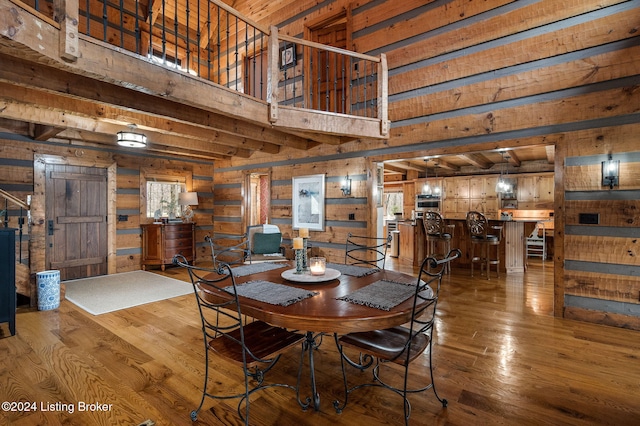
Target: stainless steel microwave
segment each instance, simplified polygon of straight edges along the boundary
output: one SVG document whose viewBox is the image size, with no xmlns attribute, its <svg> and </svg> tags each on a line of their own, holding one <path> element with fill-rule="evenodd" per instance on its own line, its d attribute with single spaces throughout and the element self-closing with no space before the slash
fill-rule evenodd
<svg viewBox="0 0 640 426">
<path fill-rule="evenodd" d="M 416 212 L 432 210 L 440 210 L 440 202 L 441 200 L 439 196 L 428 195 L 422 194 L 417 194 L 415 201 L 415 210 Z"/>
</svg>

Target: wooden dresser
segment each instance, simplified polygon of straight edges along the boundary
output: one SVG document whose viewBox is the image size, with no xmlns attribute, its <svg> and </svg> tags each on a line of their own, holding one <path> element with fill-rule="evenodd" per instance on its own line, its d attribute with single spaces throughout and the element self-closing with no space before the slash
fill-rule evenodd
<svg viewBox="0 0 640 426">
<path fill-rule="evenodd" d="M 195 258 L 195 223 L 170 223 L 168 224 L 149 224 L 141 225 L 142 229 L 142 269 L 145 270 L 147 265 L 160 265 L 163 272 L 166 265 L 171 265 L 173 257 L 177 254 L 181 254 L 186 258 L 188 262 L 192 263 Z"/>
</svg>

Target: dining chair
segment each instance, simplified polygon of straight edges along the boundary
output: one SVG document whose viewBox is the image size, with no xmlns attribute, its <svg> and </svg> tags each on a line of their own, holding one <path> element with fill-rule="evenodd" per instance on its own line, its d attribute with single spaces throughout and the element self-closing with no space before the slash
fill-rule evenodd
<svg viewBox="0 0 640 426">
<path fill-rule="evenodd" d="M 426 256 L 436 256 L 439 243 L 444 248 L 443 253 L 448 253 L 451 249 L 451 241 L 453 236 L 451 232 L 447 232 L 447 226 L 442 215 L 436 211 L 427 211 L 424 214 L 422 219 L 426 237 Z M 447 265 L 446 271 L 450 273 L 450 262 Z"/>
<path fill-rule="evenodd" d="M 345 245 L 345 264 L 352 265 L 369 265 L 384 270 L 386 258 L 387 249 L 391 242 L 392 237 L 389 235 L 385 238 L 358 236 L 348 233 Z"/>
<path fill-rule="evenodd" d="M 204 239 L 210 246 L 213 264 L 214 269 L 218 268 L 219 264 L 224 263 L 231 265 L 248 263 L 251 264 L 251 252 L 249 248 L 249 241 L 245 235 L 236 235 L 217 237 L 213 238 L 207 234 Z"/>
<path fill-rule="evenodd" d="M 258 320 L 248 321 L 247 316 L 243 316 L 232 268 L 228 264 L 220 263 L 218 269 L 208 269 L 190 265 L 182 255 L 176 255 L 173 259 L 174 264 L 187 269 L 193 286 L 201 321 L 205 351 L 205 371 L 202 397 L 199 406 L 190 413 L 191 420 L 195 421 L 207 397 L 214 399 L 226 399 L 239 398 L 237 410 L 238 414 L 245 424 L 249 425 L 250 395 L 257 391 L 274 387 L 292 388 L 298 396 L 299 377 L 295 386 L 282 383 L 265 383 L 265 375 L 277 362 L 284 351 L 303 341 L 303 335 Z M 210 378 L 211 373 L 220 368 L 218 363 L 214 369 L 210 367 L 210 353 L 241 367 L 244 378 L 244 391 L 236 393 L 221 392 L 229 383 L 228 378 L 217 380 Z M 218 388 L 216 392 L 210 389 L 214 387 Z"/>
<path fill-rule="evenodd" d="M 470 236 L 471 244 L 471 275 L 473 278 L 474 264 L 481 263 L 481 271 L 486 268 L 487 281 L 490 279 L 490 265 L 496 265 L 496 273 L 498 278 L 500 275 L 500 245 L 502 238 L 502 226 L 490 226 L 488 221 L 482 213 L 475 211 L 469 211 L 466 216 L 467 228 Z M 495 256 L 491 257 L 491 247 L 495 247 Z M 476 253 L 476 246 L 480 246 L 480 253 Z"/>
<path fill-rule="evenodd" d="M 432 389 L 437 399 L 446 408 L 448 401 L 440 397 L 436 391 L 433 372 L 433 333 L 435 325 L 436 311 L 444 268 L 449 263 L 461 255 L 460 250 L 456 249 L 449 252 L 444 259 L 428 257 L 423 260 L 413 293 L 411 316 L 409 327 L 401 326 L 380 330 L 350 333 L 341 336 L 334 334 L 341 360 L 344 388 L 344 402 L 334 401 L 334 407 L 339 414 L 346 407 L 350 393 L 361 388 L 376 386 L 388 389 L 400 395 L 404 400 L 404 419 L 407 426 L 411 412 L 411 406 L 407 395 Z M 372 367 L 373 381 L 349 387 L 347 377 L 345 363 L 362 371 Z M 428 351 L 430 379 L 427 383 L 416 383 L 422 375 L 410 372 L 410 364 Z M 402 378 L 398 379 L 397 370 L 389 367 L 388 363 L 400 365 L 403 369 Z M 344 349 L 359 351 L 358 361 L 354 361 Z M 386 370 L 386 378 L 382 379 L 382 370 Z M 416 370 L 423 367 L 420 362 Z"/>
</svg>

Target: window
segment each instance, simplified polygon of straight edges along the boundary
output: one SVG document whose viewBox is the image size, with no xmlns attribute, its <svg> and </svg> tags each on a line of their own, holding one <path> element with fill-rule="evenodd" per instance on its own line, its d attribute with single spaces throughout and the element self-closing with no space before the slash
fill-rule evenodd
<svg viewBox="0 0 640 426">
<path fill-rule="evenodd" d="M 155 181 L 147 181 L 147 218 L 157 218 L 161 217 L 176 218 L 181 217 L 182 214 L 181 207 L 178 202 L 179 193 L 186 191 L 183 183 Z"/>
<path fill-rule="evenodd" d="M 160 173 L 156 170 L 148 168 L 142 168 L 140 176 L 140 215 L 141 223 L 150 222 L 159 217 L 168 218 L 172 219 L 182 217 L 182 206 L 178 203 L 179 193 L 192 190 L 192 174 L 190 171 L 172 170 L 167 169 Z"/>
<path fill-rule="evenodd" d="M 403 192 L 387 192 L 384 194 L 385 202 L 384 204 L 385 208 L 385 216 L 387 219 L 391 219 L 395 218 L 395 214 L 403 212 Z"/>
</svg>

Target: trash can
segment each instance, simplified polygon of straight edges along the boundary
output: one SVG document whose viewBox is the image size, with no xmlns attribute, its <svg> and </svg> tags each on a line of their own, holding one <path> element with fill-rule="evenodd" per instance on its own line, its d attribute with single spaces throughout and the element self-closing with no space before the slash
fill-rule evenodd
<svg viewBox="0 0 640 426">
<path fill-rule="evenodd" d="M 58 309 L 60 302 L 60 270 L 49 270 L 36 273 L 37 280 L 38 310 L 49 310 Z"/>
</svg>

